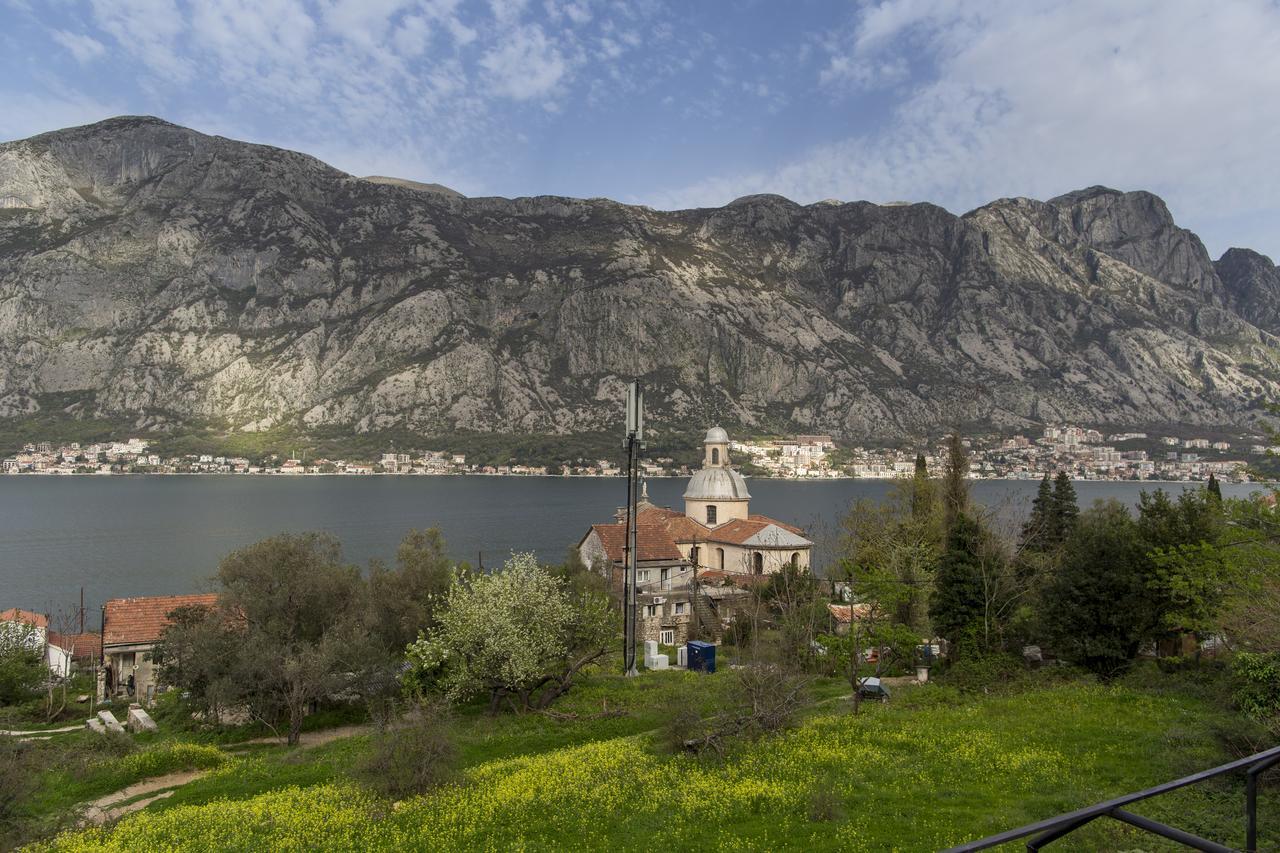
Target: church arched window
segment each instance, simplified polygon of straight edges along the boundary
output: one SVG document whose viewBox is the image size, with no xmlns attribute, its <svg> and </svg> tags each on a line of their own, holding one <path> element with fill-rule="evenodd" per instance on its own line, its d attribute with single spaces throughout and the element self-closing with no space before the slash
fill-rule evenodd
<svg viewBox="0 0 1280 853">
<path fill-rule="evenodd" d="M 793 569 L 799 568 L 800 562 L 800 556 L 798 552 L 793 552 L 790 559 L 790 563 Z"/>
<path fill-rule="evenodd" d="M 718 569 L 722 571 L 725 569 L 725 553 L 724 548 L 720 547 L 716 547 Z"/>
<path fill-rule="evenodd" d="M 753 568 L 754 574 L 759 575 L 763 574 L 763 554 L 760 552 L 753 552 L 752 558 L 753 562 Z"/>
<path fill-rule="evenodd" d="M 720 460 L 719 457 L 719 448 L 711 448 L 711 463 L 714 465 L 718 465 Z"/>
<path fill-rule="evenodd" d="M 709 504 L 706 508 L 706 520 L 708 525 L 715 525 L 717 522 L 717 507 L 713 504 Z"/>
</svg>

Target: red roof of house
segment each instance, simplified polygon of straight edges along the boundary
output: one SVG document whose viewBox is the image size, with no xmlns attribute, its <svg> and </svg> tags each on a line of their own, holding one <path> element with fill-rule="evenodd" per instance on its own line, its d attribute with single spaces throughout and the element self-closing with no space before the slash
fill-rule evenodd
<svg viewBox="0 0 1280 853">
<path fill-rule="evenodd" d="M 870 606 L 864 603 L 860 603 L 856 605 L 842 604 L 833 604 L 829 603 L 827 606 L 829 612 L 835 619 L 838 623 L 849 623 L 855 614 L 859 620 L 864 619 L 870 614 Z"/>
<path fill-rule="evenodd" d="M 90 660 L 100 657 L 101 651 L 101 639 L 99 634 L 91 632 L 68 634 L 50 631 L 48 641 L 52 645 L 71 652 L 75 660 Z"/>
<path fill-rule="evenodd" d="M 751 521 L 762 522 L 766 524 L 772 524 L 797 535 L 804 536 L 805 532 L 802 528 L 782 522 L 767 516 L 759 514 L 751 514 L 747 519 Z"/>
<path fill-rule="evenodd" d="M 755 520 L 750 519 L 734 519 L 717 527 L 708 534 L 709 541 L 714 541 L 735 544 L 741 544 L 768 526 L 772 522 Z"/>
<path fill-rule="evenodd" d="M 106 603 L 103 627 L 103 646 L 141 644 L 155 642 L 169 623 L 169 614 L 176 609 L 187 606 L 214 607 L 217 602 L 217 593 L 111 599 Z"/>
<path fill-rule="evenodd" d="M 0 622 L 20 622 L 28 624 L 38 628 L 48 628 L 48 619 L 46 615 L 16 608 L 11 608 L 0 612 Z"/>
</svg>

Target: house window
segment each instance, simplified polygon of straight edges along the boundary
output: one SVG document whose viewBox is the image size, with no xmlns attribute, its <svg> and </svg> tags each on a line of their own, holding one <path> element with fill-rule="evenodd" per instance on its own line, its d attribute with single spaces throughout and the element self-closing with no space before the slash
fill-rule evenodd
<svg viewBox="0 0 1280 853">
<path fill-rule="evenodd" d="M 716 547 L 717 557 L 718 569 L 722 571 L 725 569 L 725 550 L 721 547 Z"/>
<path fill-rule="evenodd" d="M 648 582 L 650 574 L 649 570 L 645 569 L 646 570 L 637 570 L 637 583 L 644 583 Z"/>
<path fill-rule="evenodd" d="M 664 629 L 660 631 L 659 643 L 663 645 L 674 645 L 674 629 Z"/>
<path fill-rule="evenodd" d="M 658 605 L 654 604 L 646 605 L 644 604 L 643 613 L 646 618 L 653 618 L 658 616 Z"/>
<path fill-rule="evenodd" d="M 674 614 L 678 616 L 686 614 L 687 606 L 687 602 L 676 602 L 674 606 L 675 607 Z"/>
<path fill-rule="evenodd" d="M 754 574 L 759 575 L 763 573 L 763 556 L 761 552 L 753 552 L 752 558 L 753 562 L 753 568 Z"/>
<path fill-rule="evenodd" d="M 717 507 L 714 505 L 708 505 L 706 508 L 706 514 L 707 524 L 712 525 L 717 524 Z"/>
</svg>

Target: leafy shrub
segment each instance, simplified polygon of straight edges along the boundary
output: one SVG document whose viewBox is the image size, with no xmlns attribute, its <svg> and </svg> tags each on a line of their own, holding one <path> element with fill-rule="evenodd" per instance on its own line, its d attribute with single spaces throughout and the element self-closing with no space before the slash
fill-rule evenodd
<svg viewBox="0 0 1280 853">
<path fill-rule="evenodd" d="M 32 627 L 19 623 L 5 623 L 4 630 L 0 630 L 0 706 L 19 704 L 33 696 L 48 677 L 48 671 L 44 664 L 42 649 Z"/>
<path fill-rule="evenodd" d="M 1232 672 L 1237 685 L 1233 698 L 1237 705 L 1248 716 L 1274 730 L 1280 730 L 1280 653 L 1252 653 L 1242 652 L 1235 655 L 1232 665 Z"/>
<path fill-rule="evenodd" d="M 357 768 L 357 775 L 374 791 L 390 798 L 400 799 L 425 792 L 444 783 L 452 776 L 457 756 L 456 750 L 448 735 L 444 716 L 429 709 L 418 709 L 374 736 L 372 750 Z"/>
<path fill-rule="evenodd" d="M 942 675 L 944 683 L 964 691 L 979 691 L 988 692 L 993 689 L 1006 688 L 1023 679 L 1026 672 L 1026 665 L 1019 657 L 1005 653 L 993 652 L 985 654 L 972 653 L 951 661 Z"/>
<path fill-rule="evenodd" d="M 809 678 L 774 664 L 758 663 L 733 671 L 730 690 L 714 704 L 709 715 L 699 712 L 695 703 L 677 703 L 675 711 L 664 728 L 665 740 L 672 746 L 700 754 L 710 751 L 721 756 L 736 743 L 764 735 L 774 734 L 793 726 L 800 708 L 807 703 Z"/>
</svg>

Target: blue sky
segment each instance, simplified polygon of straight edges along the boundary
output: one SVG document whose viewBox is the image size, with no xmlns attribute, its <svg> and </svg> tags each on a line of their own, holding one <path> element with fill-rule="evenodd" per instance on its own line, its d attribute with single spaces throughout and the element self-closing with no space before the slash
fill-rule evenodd
<svg viewBox="0 0 1280 853">
<path fill-rule="evenodd" d="M 47 0 L 0 0 L 0 138 L 10 139 L 119 114 L 153 114 L 203 131 L 305 151 L 354 174 L 384 174 L 448 184 L 468 194 L 605 196 L 662 208 L 717 205 L 753 192 L 776 192 L 806 203 L 823 199 L 928 200 L 959 213 L 1002 196 L 1046 197 L 1093 184 L 1152 190 L 1166 199 L 1180 224 L 1198 231 L 1215 257 L 1230 245 L 1249 246 L 1280 260 L 1280 9 L 1276 0 L 983 0 L 884 0 L 874 3 L 545 0 Z"/>
</svg>

